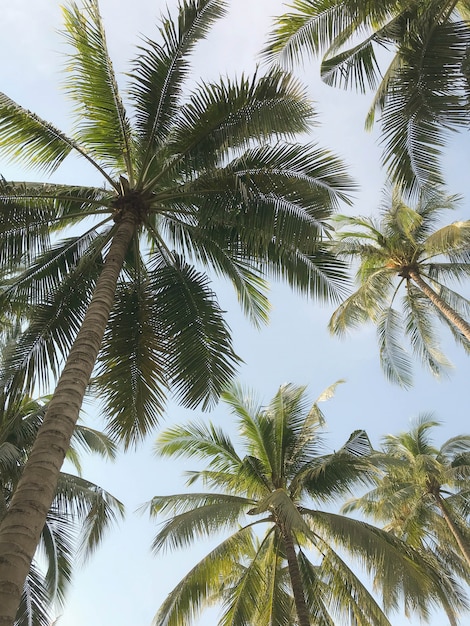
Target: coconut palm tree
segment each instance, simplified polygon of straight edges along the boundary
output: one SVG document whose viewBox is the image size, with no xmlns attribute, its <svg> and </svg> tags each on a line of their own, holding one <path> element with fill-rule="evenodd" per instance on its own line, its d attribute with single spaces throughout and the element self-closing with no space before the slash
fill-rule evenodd
<svg viewBox="0 0 470 626">
<path fill-rule="evenodd" d="M 329 506 L 356 486 L 367 483 L 374 470 L 368 462 L 370 443 L 364 430 L 355 431 L 340 449 L 330 454 L 323 451 L 323 416 L 317 403 L 333 395 L 335 385 L 324 392 L 312 407 L 307 399 L 305 387 L 284 385 L 264 409 L 236 385 L 222 395 L 238 418 L 240 450 L 220 428 L 200 422 L 171 427 L 158 437 L 156 451 L 161 457 L 202 459 L 205 469 L 187 472 L 189 485 L 201 480 L 207 491 L 154 497 L 147 506 L 153 517 L 166 516 L 154 541 L 153 550 L 184 548 L 206 537 L 230 533 L 195 566 L 169 594 L 154 620 L 157 626 L 188 624 L 208 605 L 221 600 L 225 607 L 218 625 L 259 624 L 263 626 L 320 624 L 330 626 L 347 617 L 358 624 L 390 625 L 388 618 L 351 566 L 351 559 L 364 562 L 375 575 L 378 588 L 382 588 L 385 611 L 396 608 L 402 597 L 408 610 L 416 610 L 426 616 L 430 603 L 443 601 L 451 613 L 458 599 L 449 579 L 443 580 L 428 567 L 430 560 L 418 554 L 396 537 L 365 523 L 327 511 Z M 449 586 L 449 596 L 444 595 L 442 584 Z"/>
<path fill-rule="evenodd" d="M 376 484 L 373 490 L 362 496 L 352 500 L 342 509 L 346 512 L 359 510 L 377 522 L 384 523 L 387 530 L 404 539 L 414 547 L 431 549 L 452 570 L 468 582 L 470 578 L 470 530 L 469 526 L 470 504 L 469 478 L 470 474 L 470 435 L 461 435 L 450 438 L 440 448 L 436 448 L 431 439 L 431 430 L 440 424 L 429 415 L 424 413 L 416 421 L 410 431 L 384 437 L 379 460 L 384 473 L 374 476 Z"/>
<path fill-rule="evenodd" d="M 269 58 L 293 64 L 305 53 L 322 56 L 321 77 L 330 85 L 356 89 L 364 93 L 368 87 L 376 91 L 366 122 L 367 127 L 372 127 L 377 113 L 381 123 L 384 148 L 383 159 L 394 179 L 404 189 L 414 192 L 423 184 L 442 182 L 438 158 L 448 130 L 467 127 L 470 121 L 468 60 L 470 48 L 470 6 L 467 0 L 391 0 L 376 2 L 349 0 L 293 0 L 290 7 L 294 10 L 278 18 L 265 53 Z"/>
<path fill-rule="evenodd" d="M 438 376 L 449 363 L 440 350 L 431 321 L 436 317 L 449 328 L 458 343 L 468 350 L 470 346 L 470 302 L 451 287 L 467 278 L 470 272 L 470 221 L 459 221 L 440 227 L 436 226 L 443 210 L 455 207 L 455 198 L 423 194 L 414 210 L 405 204 L 398 189 L 394 188 L 391 195 L 386 195 L 380 218 L 338 216 L 337 253 L 359 263 L 356 275 L 358 289 L 341 304 L 332 315 L 329 326 L 333 333 L 340 334 L 370 320 L 377 325 L 381 363 L 385 373 L 390 380 L 406 386 L 411 385 L 411 368 L 410 359 L 401 345 L 401 334 L 410 341 L 413 353 Z M 404 292 L 400 311 L 397 304 L 401 288 Z"/>
<path fill-rule="evenodd" d="M 123 515 L 123 505 L 105 490 L 81 476 L 80 453 L 85 451 L 99 454 L 105 458 L 114 459 L 116 445 L 103 433 L 78 424 L 74 433 L 67 457 L 80 475 L 60 472 L 56 494 L 42 531 L 38 550 L 39 558 L 33 560 L 24 587 L 20 604 L 15 621 L 16 626 L 48 626 L 51 622 L 51 610 L 54 604 L 61 606 L 78 554 L 87 559 L 98 545 L 107 527 Z M 32 400 L 25 397 L 20 404 L 12 405 L 1 403 L 0 416 L 0 519 L 5 515 L 46 410 L 47 399 Z"/>
<path fill-rule="evenodd" d="M 181 0 L 177 17 L 163 16 L 157 41 L 144 39 L 129 75 L 132 112 L 124 106 L 106 46 L 105 35 L 96 0 L 85 0 L 82 11 L 74 3 L 64 10 L 66 36 L 72 47 L 66 87 L 75 104 L 75 130 L 70 136 L 1 94 L 0 98 L 0 151 L 49 173 L 73 153 L 98 172 L 98 186 L 1 182 L 1 253 L 7 263 L 8 283 L 2 286 L 0 309 L 7 318 L 20 315 L 27 326 L 21 340 L 5 354 L 2 381 L 9 393 L 29 391 L 63 370 L 37 439 L 0 531 L 0 624 L 14 619 L 24 580 L 56 488 L 59 472 L 93 368 L 97 365 L 95 387 L 104 401 L 112 435 L 120 435 L 128 446 L 137 441 L 157 423 L 169 388 L 185 406 L 209 405 L 232 376 L 239 360 L 233 350 L 229 331 L 204 269 L 209 268 L 233 283 L 244 311 L 256 324 L 267 320 L 266 276 L 281 277 L 304 293 L 334 298 L 343 285 L 344 273 L 332 255 L 320 245 L 328 216 L 352 185 L 341 163 L 326 150 L 294 143 L 295 134 L 309 130 L 313 112 L 301 86 L 288 75 L 275 71 L 263 76 L 199 84 L 191 93 L 185 87 L 185 79 L 192 79 L 189 62 L 194 47 L 207 33 L 212 23 L 224 13 L 225 3 L 218 0 Z M 26 492 L 39 483 L 32 500 Z M 19 527 L 24 540 L 18 543 Z"/>
</svg>

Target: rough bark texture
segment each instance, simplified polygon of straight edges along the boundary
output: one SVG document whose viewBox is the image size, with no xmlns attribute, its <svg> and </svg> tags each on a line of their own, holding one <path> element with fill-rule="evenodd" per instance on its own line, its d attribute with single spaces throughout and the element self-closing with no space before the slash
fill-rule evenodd
<svg viewBox="0 0 470 626">
<path fill-rule="evenodd" d="M 413 270 L 408 273 L 409 278 L 414 282 L 433 304 L 464 336 L 470 342 L 470 324 L 468 323 L 452 308 L 423 280 L 418 272 Z"/>
<path fill-rule="evenodd" d="M 286 528 L 281 528 L 281 530 L 285 546 L 288 565 L 288 569 L 292 588 L 299 626 L 310 626 L 310 621 L 308 608 L 306 604 L 300 570 L 291 533 Z"/>
<path fill-rule="evenodd" d="M 439 508 L 444 518 L 456 541 L 469 567 L 470 567 L 470 547 L 465 539 L 462 534 L 459 528 L 450 514 L 445 502 L 439 494 L 434 494 L 434 497 Z"/>
<path fill-rule="evenodd" d="M 38 544 L 48 511 L 55 495 L 59 473 L 75 427 L 88 383 L 94 366 L 114 300 L 117 281 L 123 264 L 124 257 L 136 228 L 135 219 L 130 215 L 122 220 L 114 237 L 82 326 L 73 345 L 40 429 L 19 483 L 7 512 L 0 526 L 0 626 L 13 626 L 27 575 Z"/>
</svg>

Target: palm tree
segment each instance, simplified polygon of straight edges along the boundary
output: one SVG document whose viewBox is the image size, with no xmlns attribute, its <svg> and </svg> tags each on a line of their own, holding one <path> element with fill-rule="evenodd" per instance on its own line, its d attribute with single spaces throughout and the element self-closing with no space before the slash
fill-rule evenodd
<svg viewBox="0 0 470 626">
<path fill-rule="evenodd" d="M 129 76 L 132 117 L 121 101 L 96 0 L 85 0 L 82 11 L 74 3 L 64 10 L 67 41 L 73 46 L 66 87 L 75 104 L 76 127 L 71 137 L 1 94 L 0 98 L 0 148 L 3 154 L 51 173 L 72 153 L 96 169 L 100 180 L 98 187 L 41 183 L 0 183 L 2 250 L 9 279 L 2 289 L 0 309 L 6 317 L 22 315 L 28 326 L 16 347 L 6 352 L 2 382 L 9 393 L 30 391 L 35 384 L 44 384 L 64 366 L 41 429 L 0 531 L 0 624 L 12 623 L 25 577 L 56 488 L 57 479 L 92 371 L 97 366 L 95 385 L 104 400 L 112 434 L 120 435 L 128 446 L 137 441 L 159 420 L 168 388 L 187 406 L 209 405 L 232 376 L 239 360 L 233 350 L 229 330 L 202 266 L 232 281 L 244 311 L 256 324 L 267 320 L 266 276 L 281 277 L 302 292 L 321 297 L 336 297 L 343 287 L 344 271 L 320 241 L 330 214 L 352 185 L 341 163 L 325 150 L 293 143 L 295 134 L 309 130 L 313 112 L 301 86 L 289 76 L 275 70 L 266 75 L 199 85 L 190 93 L 184 92 L 185 79 L 191 78 L 189 60 L 194 47 L 207 33 L 212 23 L 224 13 L 225 3 L 217 0 L 181 0 L 177 18 L 162 17 L 158 41 L 144 39 Z M 66 227 L 73 227 L 67 238 L 57 239 Z M 32 484 L 41 486 L 28 496 Z"/>
<path fill-rule="evenodd" d="M 465 0 L 390 0 L 378 2 L 350 0 L 293 0 L 290 7 L 294 10 L 278 18 L 265 52 L 268 58 L 292 64 L 306 52 L 322 58 L 321 75 L 326 84 L 356 89 L 364 94 L 368 87 L 376 91 L 366 122 L 367 127 L 372 127 L 377 113 L 381 122 L 384 148 L 383 159 L 394 179 L 402 188 L 414 192 L 425 183 L 442 183 L 438 157 L 444 142 L 446 131 L 468 125 L 470 120 L 468 55 L 470 50 L 470 4 Z"/>
<path fill-rule="evenodd" d="M 384 612 L 348 563 L 355 558 L 365 563 L 375 575 L 378 588 L 382 588 L 385 611 L 396 608 L 403 597 L 407 609 L 416 610 L 426 616 L 430 603 L 443 601 L 450 613 L 459 601 L 449 579 L 442 579 L 428 567 L 429 559 L 419 555 L 399 539 L 366 523 L 326 511 L 325 507 L 350 491 L 352 487 L 368 483 L 373 468 L 368 462 L 370 443 L 364 430 L 355 431 L 337 452 L 322 453 L 324 419 L 317 402 L 333 395 L 333 385 L 310 407 L 303 387 L 284 385 L 267 407 L 263 408 L 236 386 L 222 395 L 238 418 L 240 453 L 225 432 L 211 424 L 195 423 L 169 428 L 158 437 L 156 448 L 158 455 L 175 458 L 202 459 L 206 469 L 187 472 L 189 485 L 200 479 L 208 491 L 154 497 L 147 506 L 152 516 L 167 515 L 153 543 L 154 550 L 184 548 L 201 539 L 226 532 L 231 533 L 193 568 L 170 593 L 156 616 L 155 626 L 175 626 L 189 623 L 206 606 L 223 599 L 224 611 L 218 625 L 259 624 L 263 626 L 316 624 L 330 626 L 347 616 L 357 624 L 391 625 Z"/>
<path fill-rule="evenodd" d="M 105 458 L 114 459 L 116 445 L 103 433 L 78 424 L 75 430 L 67 457 L 80 475 L 60 472 L 56 494 L 42 531 L 38 548 L 40 559 L 33 559 L 24 587 L 20 604 L 15 621 L 16 626 L 48 626 L 51 622 L 51 608 L 55 602 L 61 604 L 78 554 L 87 559 L 99 543 L 107 527 L 123 514 L 123 505 L 105 490 L 81 476 L 80 451 L 97 453 Z M 47 406 L 47 399 L 32 400 L 25 397 L 18 405 L 8 405 L 2 402 L 0 413 L 0 520 L 5 515 L 29 454 Z"/>
<path fill-rule="evenodd" d="M 373 218 L 338 216 L 337 253 L 359 262 L 356 277 L 359 288 L 342 303 L 332 315 L 329 326 L 332 333 L 339 334 L 362 323 L 371 321 L 377 324 L 381 363 L 388 378 L 405 386 L 411 385 L 410 361 L 400 342 L 400 334 L 404 334 L 410 342 L 414 353 L 438 376 L 449 363 L 441 352 L 433 330 L 432 320 L 435 316 L 448 327 L 457 341 L 468 350 L 470 346 L 470 325 L 467 321 L 470 311 L 470 302 L 448 286 L 468 278 L 470 271 L 470 221 L 459 221 L 437 228 L 436 223 L 442 212 L 455 206 L 455 199 L 438 195 L 422 195 L 415 210 L 407 206 L 396 187 L 390 196 L 386 196 L 380 221 Z M 401 302 L 403 314 L 395 307 L 402 287 L 405 293 Z"/>
<path fill-rule="evenodd" d="M 470 499 L 469 479 L 470 473 L 470 435 L 461 435 L 450 438 L 440 448 L 436 448 L 431 439 L 431 430 L 440 424 L 429 415 L 423 414 L 415 423 L 410 431 L 384 437 L 382 451 L 379 455 L 379 462 L 383 469 L 383 475 L 377 474 L 375 478 L 376 487 L 363 496 L 352 500 L 343 508 L 345 512 L 359 510 L 376 521 L 386 524 L 386 529 L 405 540 L 414 547 L 431 549 L 452 570 L 468 582 L 470 578 L 470 531 L 469 527 Z"/>
</svg>

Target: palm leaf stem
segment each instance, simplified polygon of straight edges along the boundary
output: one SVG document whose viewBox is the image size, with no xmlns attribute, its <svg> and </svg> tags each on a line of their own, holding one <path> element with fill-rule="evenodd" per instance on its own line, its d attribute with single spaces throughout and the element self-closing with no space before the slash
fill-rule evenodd
<svg viewBox="0 0 470 626">
<path fill-rule="evenodd" d="M 23 590 L 23 586 L 39 541 L 45 518 L 55 496 L 60 470 L 68 448 L 103 337 L 113 303 L 118 278 L 122 268 L 126 252 L 138 225 L 133 215 L 126 214 L 118 226 L 82 326 L 75 340 L 54 393 L 50 401 L 42 424 L 7 513 L 3 519 L 0 528 L 0 625 L 9 626 L 14 623 L 17 610 Z M 19 534 L 23 540 L 20 545 Z"/>
<path fill-rule="evenodd" d="M 444 317 L 460 331 L 469 342 L 470 340 L 470 324 L 465 320 L 451 307 L 423 280 L 418 271 L 411 269 L 408 273 L 409 278 L 413 281 L 432 303 L 444 316 Z"/>
</svg>

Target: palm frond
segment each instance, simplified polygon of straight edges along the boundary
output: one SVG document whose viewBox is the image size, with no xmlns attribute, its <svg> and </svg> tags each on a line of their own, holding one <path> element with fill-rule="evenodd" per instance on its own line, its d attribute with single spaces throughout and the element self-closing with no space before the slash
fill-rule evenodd
<svg viewBox="0 0 470 626">
<path fill-rule="evenodd" d="M 184 507 L 183 512 L 174 514 L 171 519 L 162 523 L 161 527 L 152 544 L 153 550 L 181 548 L 189 545 L 199 538 L 204 537 L 210 537 L 214 531 L 224 529 L 228 530 L 236 528 L 241 514 L 254 504 L 252 500 L 242 497 L 223 494 L 195 494 L 191 493 L 164 497 L 156 496 L 149 502 L 149 507 L 153 515 L 173 509 L 180 506 Z"/>
<path fill-rule="evenodd" d="M 161 328 L 165 339 L 166 353 L 165 373 L 175 395 L 185 406 L 193 407 L 202 402 L 203 407 L 207 408 L 218 398 L 221 391 L 232 377 L 239 360 L 233 351 L 230 334 L 206 275 L 200 273 L 176 256 L 172 264 L 162 264 L 153 271 L 150 278 L 155 295 L 154 314 Z"/>
<path fill-rule="evenodd" d="M 147 170 L 160 143 L 167 137 L 175 116 L 181 103 L 180 99 L 182 84 L 189 72 L 188 58 L 197 42 L 205 37 L 209 28 L 215 20 L 223 16 L 225 12 L 225 3 L 212 0 L 182 0 L 179 6 L 178 21 L 173 21 L 170 16 L 162 17 L 159 30 L 163 45 L 149 39 L 144 40 L 146 45 L 141 47 L 133 68 L 131 94 L 134 100 L 136 109 L 136 127 L 139 138 L 141 155 L 141 176 L 145 180 Z"/>
<path fill-rule="evenodd" d="M 377 322 L 377 332 L 379 341 L 380 359 L 381 365 L 386 376 L 390 380 L 406 388 L 412 385 L 411 363 L 409 358 L 401 344 L 400 338 L 403 328 L 401 317 L 396 310 L 391 307 L 387 307 L 382 313 Z"/>
<path fill-rule="evenodd" d="M 0 129 L 2 139 L 0 143 L 0 154 L 9 159 L 19 161 L 28 167 L 34 167 L 49 173 L 55 170 L 74 149 L 78 149 L 75 143 L 55 127 L 31 112 L 25 109 L 4 94 L 0 92 Z"/>
<path fill-rule="evenodd" d="M 250 547 L 252 540 L 250 528 L 242 528 L 227 539 L 223 541 L 205 557 L 195 565 L 168 595 L 155 617 L 153 622 L 154 626 L 179 626 L 183 622 L 190 622 L 198 616 L 204 608 L 218 601 L 224 589 L 224 586 L 229 584 L 235 570 L 238 557 L 242 558 Z"/>
<path fill-rule="evenodd" d="M 68 76 L 66 84 L 67 92 L 76 104 L 75 114 L 77 119 L 76 137 L 78 142 L 87 148 L 100 163 L 120 173 L 125 171 L 132 182 L 134 177 L 133 168 L 133 143 L 129 122 L 121 100 L 111 61 L 109 57 L 104 30 L 96 0 L 85 0 L 81 10 L 75 3 L 63 8 L 66 41 L 73 47 L 74 52 L 69 55 Z"/>
<path fill-rule="evenodd" d="M 99 393 L 108 421 L 108 432 L 114 437 L 124 441 L 125 446 L 134 445 L 151 431 L 158 423 L 162 415 L 168 386 L 166 367 L 167 351 L 165 334 L 161 330 L 159 320 L 154 317 L 155 293 L 147 281 L 134 280 L 130 285 L 122 282 L 118 285 L 114 303 L 98 359 L 96 376 L 93 381 L 93 388 Z"/>
</svg>

